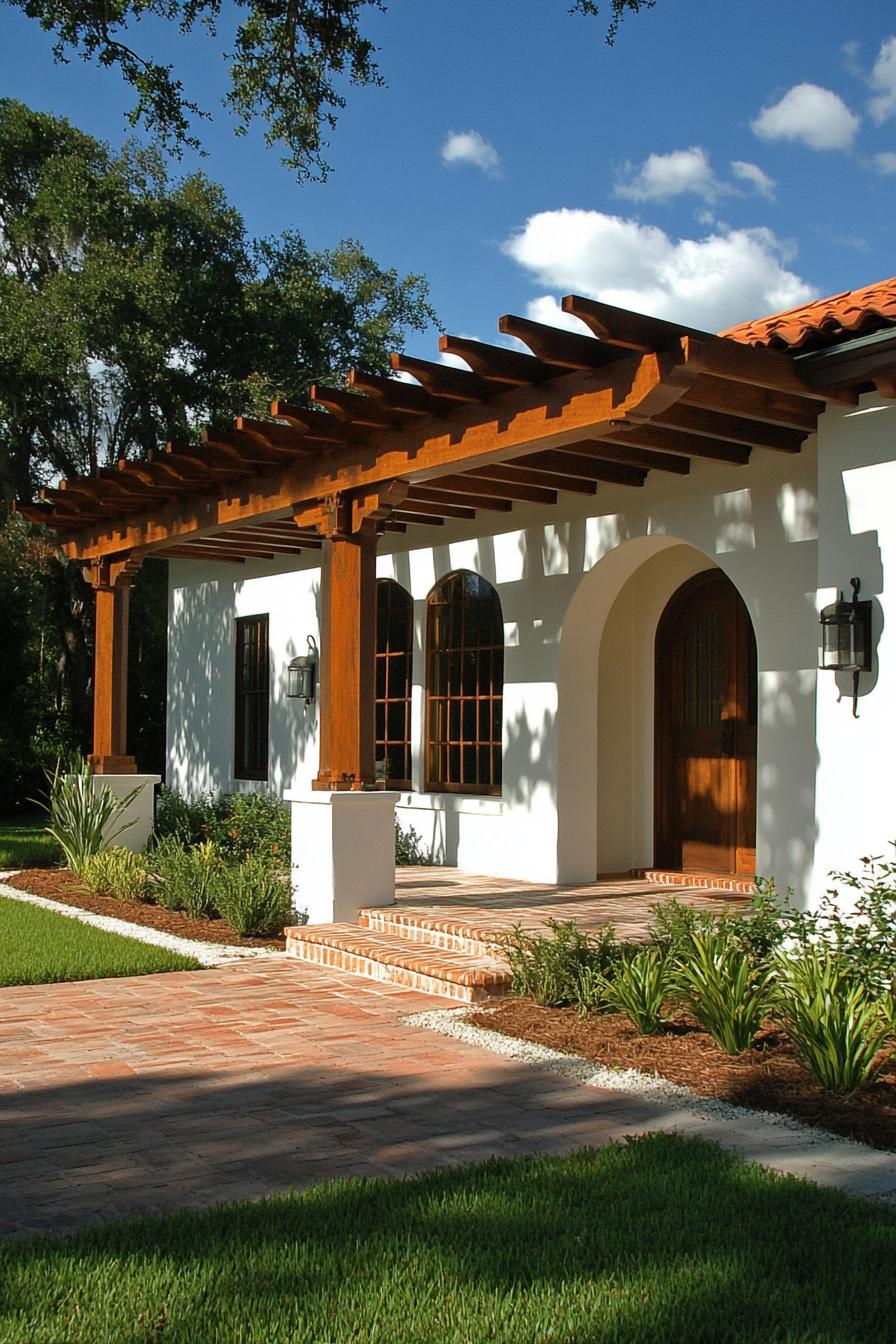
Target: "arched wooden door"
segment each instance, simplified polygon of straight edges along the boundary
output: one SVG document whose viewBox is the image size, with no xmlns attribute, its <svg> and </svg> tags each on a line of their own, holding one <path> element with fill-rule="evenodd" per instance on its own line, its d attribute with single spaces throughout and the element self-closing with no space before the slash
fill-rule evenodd
<svg viewBox="0 0 896 1344">
<path fill-rule="evenodd" d="M 673 596 L 661 617 L 656 636 L 656 789 L 655 864 L 664 867 L 751 875 L 755 872 L 757 671 L 755 640 L 749 615 L 735 587 L 720 570 L 709 570 L 690 579 Z"/>
</svg>

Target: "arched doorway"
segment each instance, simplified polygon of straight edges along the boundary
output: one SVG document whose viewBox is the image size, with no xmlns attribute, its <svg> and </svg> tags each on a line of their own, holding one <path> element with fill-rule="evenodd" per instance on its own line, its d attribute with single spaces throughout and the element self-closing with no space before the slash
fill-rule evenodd
<svg viewBox="0 0 896 1344">
<path fill-rule="evenodd" d="M 661 867 L 753 875 L 756 861 L 756 754 L 757 676 L 756 645 L 749 614 L 736 588 L 722 571 L 713 568 L 688 579 L 675 593 L 663 612 L 656 633 L 655 863 Z"/>
</svg>

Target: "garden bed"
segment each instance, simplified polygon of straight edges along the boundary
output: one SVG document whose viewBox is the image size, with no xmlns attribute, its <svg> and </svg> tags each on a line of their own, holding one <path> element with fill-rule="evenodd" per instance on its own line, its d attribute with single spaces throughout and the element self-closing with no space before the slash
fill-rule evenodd
<svg viewBox="0 0 896 1344">
<path fill-rule="evenodd" d="M 109 895 L 94 894 L 87 891 L 69 869 L 26 869 L 5 880 L 8 886 L 96 914 L 114 917 L 180 937 L 210 944 L 262 948 L 283 951 L 286 945 L 284 937 L 247 937 L 237 934 L 227 922 L 221 919 L 191 918 L 180 912 L 169 911 L 155 904 L 121 900 Z"/>
<path fill-rule="evenodd" d="M 716 1046 L 709 1034 L 684 1012 L 674 1015 L 665 1031 L 644 1037 L 621 1014 L 603 1013 L 580 1016 L 571 1008 L 543 1008 L 528 998 L 511 997 L 486 1011 L 471 1013 L 466 1020 L 477 1026 L 589 1059 L 605 1067 L 634 1070 L 660 1076 L 702 1095 L 747 1107 L 790 1115 L 801 1122 L 884 1149 L 896 1151 L 896 1058 L 872 1084 L 847 1099 L 825 1094 L 796 1058 L 793 1048 L 772 1022 L 758 1034 L 756 1047 L 738 1056 L 728 1056 Z"/>
</svg>

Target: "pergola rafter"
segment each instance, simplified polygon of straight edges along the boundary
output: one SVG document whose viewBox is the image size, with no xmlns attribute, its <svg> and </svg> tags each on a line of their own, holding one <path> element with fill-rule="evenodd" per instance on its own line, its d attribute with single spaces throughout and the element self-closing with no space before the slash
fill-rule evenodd
<svg viewBox="0 0 896 1344">
<path fill-rule="evenodd" d="M 797 453 L 828 400 L 855 401 L 854 386 L 827 385 L 803 372 L 793 357 L 570 295 L 562 309 L 583 324 L 579 333 L 507 314 L 498 327 L 515 348 L 446 335 L 439 340 L 442 363 L 400 354 L 391 356 L 392 377 L 354 370 L 343 387 L 313 385 L 306 405 L 274 401 L 270 421 L 241 416 L 229 428 L 208 428 L 199 443 L 169 444 L 140 462 L 124 461 L 41 492 L 40 502 L 16 504 L 23 516 L 53 528 L 64 554 L 86 565 L 97 592 L 96 769 L 126 770 L 124 713 L 126 670 L 127 591 L 133 574 L 147 555 L 240 564 L 247 560 L 298 559 L 305 550 L 321 553 L 321 788 L 360 787 L 372 783 L 372 715 L 376 548 L 378 535 L 473 521 L 480 510 L 507 513 L 520 503 L 553 509 L 563 493 L 590 497 L 603 487 L 640 488 L 651 471 L 687 476 L 696 460 L 743 466 L 755 449 Z"/>
</svg>

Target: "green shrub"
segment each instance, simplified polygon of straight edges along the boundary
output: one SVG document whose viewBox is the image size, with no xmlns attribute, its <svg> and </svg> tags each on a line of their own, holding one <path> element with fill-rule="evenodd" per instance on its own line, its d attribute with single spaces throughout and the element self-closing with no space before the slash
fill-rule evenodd
<svg viewBox="0 0 896 1344">
<path fill-rule="evenodd" d="M 500 939 L 500 946 L 511 970 L 511 990 L 514 994 L 530 996 L 543 1006 L 576 1005 L 581 1010 L 599 1005 L 601 978 L 618 955 L 614 929 L 608 925 L 597 934 L 585 933 L 573 922 L 547 921 L 548 933 L 527 933 L 519 925 Z"/>
<path fill-rule="evenodd" d="M 735 946 L 725 934 L 701 932 L 693 935 L 689 945 L 676 957 L 675 976 L 676 989 L 693 1015 L 726 1053 L 734 1055 L 749 1049 L 768 1009 L 769 997 L 769 972 L 754 966 L 747 954 Z"/>
<path fill-rule="evenodd" d="M 133 822 L 120 822 L 121 817 L 145 785 L 139 785 L 122 798 L 117 797 L 106 784 L 94 789 L 90 763 L 82 757 L 75 756 L 65 763 L 58 760 L 52 775 L 48 775 L 50 787 L 49 810 L 50 824 L 45 828 L 62 850 L 69 867 L 80 877 L 88 859 L 113 843 Z"/>
<path fill-rule="evenodd" d="M 185 846 L 193 846 L 214 837 L 228 805 L 227 796 L 206 794 L 191 802 L 163 785 L 156 800 L 154 831 L 157 840 L 173 839 Z"/>
<path fill-rule="evenodd" d="M 222 867 L 222 860 L 210 840 L 189 848 L 172 837 L 158 843 L 151 855 L 151 868 L 157 879 L 154 889 L 155 898 L 163 908 L 174 911 L 182 911 L 191 918 L 212 917 L 216 914 L 214 879 Z"/>
<path fill-rule="evenodd" d="M 169 789 L 163 789 L 157 802 L 155 828 L 156 840 L 173 839 L 190 848 L 208 842 L 212 843 L 223 860 L 236 863 L 251 858 L 264 858 L 273 868 L 288 870 L 290 858 L 290 813 L 288 805 L 274 795 L 259 793 L 220 795 L 204 795 L 190 802 Z"/>
<path fill-rule="evenodd" d="M 397 867 L 410 866 L 435 866 L 434 847 L 425 848 L 421 837 L 414 827 L 404 828 L 396 818 L 395 827 L 395 862 Z"/>
<path fill-rule="evenodd" d="M 828 889 L 816 910 L 809 912 L 798 911 L 785 901 L 784 928 L 789 943 L 806 950 L 823 943 L 845 965 L 849 966 L 853 975 L 877 993 L 892 993 L 896 984 L 896 863 L 878 856 L 861 859 L 863 867 L 859 875 L 846 872 L 832 872 L 830 878 L 857 893 L 848 912 L 844 912 L 842 895 L 837 888 Z"/>
<path fill-rule="evenodd" d="M 610 977 L 605 980 L 602 998 L 608 1006 L 627 1016 L 641 1034 L 651 1034 L 659 1030 L 663 1022 L 662 1009 L 671 992 L 673 981 L 667 956 L 660 948 L 654 946 L 641 949 L 630 955 L 619 958 L 614 965 Z"/>
<path fill-rule="evenodd" d="M 144 855 L 135 853 L 123 847 L 117 846 L 102 850 L 91 856 L 85 862 L 80 877 L 85 887 L 93 893 L 109 894 L 123 901 L 146 901 L 149 896 L 150 872 L 148 860 Z"/>
<path fill-rule="evenodd" d="M 694 936 L 720 936 L 747 955 L 754 965 L 765 965 L 788 934 L 790 906 L 777 900 L 774 882 L 757 877 L 749 908 L 745 910 L 741 907 L 718 911 L 695 908 L 673 897 L 650 906 L 652 918 L 648 931 L 651 941 L 673 958 L 685 954 Z"/>
<path fill-rule="evenodd" d="M 296 921 L 293 914 L 290 888 L 287 882 L 264 862 L 257 860 L 250 860 L 242 864 L 221 868 L 216 871 L 213 882 L 214 902 L 221 916 L 242 936 L 280 934 L 285 926 Z"/>
<path fill-rule="evenodd" d="M 892 998 L 878 996 L 842 956 L 820 945 L 780 959 L 773 1005 L 800 1057 L 824 1090 L 848 1095 L 872 1081 L 892 1053 L 894 1034 L 894 1007 Z"/>
</svg>

